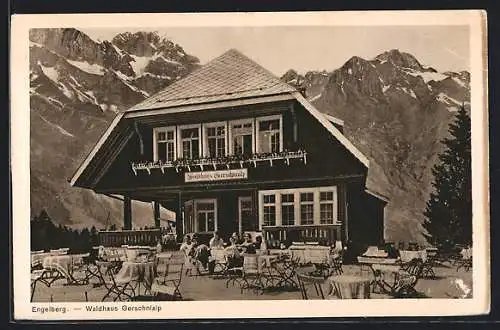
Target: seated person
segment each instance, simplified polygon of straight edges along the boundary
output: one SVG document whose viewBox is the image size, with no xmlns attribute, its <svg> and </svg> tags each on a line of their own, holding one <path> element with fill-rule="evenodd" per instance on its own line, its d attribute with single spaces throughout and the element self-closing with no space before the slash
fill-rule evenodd
<svg viewBox="0 0 500 330">
<path fill-rule="evenodd" d="M 210 255 L 209 248 L 204 244 L 199 244 L 197 235 L 194 235 L 192 240 L 193 244 L 193 246 L 190 253 L 190 257 L 200 262 L 204 269 L 207 269 Z"/>
<path fill-rule="evenodd" d="M 244 233 L 244 241 L 240 246 L 242 249 L 243 253 L 250 254 L 255 254 L 256 252 L 256 248 L 254 242 L 252 241 L 252 237 L 250 233 L 246 233 L 245 235 Z"/>
<path fill-rule="evenodd" d="M 243 257 L 240 253 L 234 237 L 230 237 L 230 245 L 224 249 L 227 257 L 228 267 L 229 269 L 238 267 L 242 267 L 243 263 Z"/>
<path fill-rule="evenodd" d="M 178 250 L 183 252 L 185 256 L 189 256 L 192 248 L 193 246 L 191 239 L 192 238 L 188 235 L 185 235 L 183 241 L 183 242 Z"/>
<path fill-rule="evenodd" d="M 224 244 L 223 240 L 220 237 L 218 232 L 216 231 L 215 231 L 212 238 L 210 239 L 209 243 L 209 247 L 210 249 L 214 249 L 223 248 Z"/>
<path fill-rule="evenodd" d="M 233 235 L 232 233 L 231 237 L 234 241 L 236 245 L 241 244 L 243 242 L 240 238 L 238 233 L 237 232 L 233 232 Z"/>
<path fill-rule="evenodd" d="M 260 236 L 256 236 L 254 245 L 257 250 L 264 249 L 265 249 L 265 244 L 263 244 L 263 241 L 262 236 L 258 235 Z"/>
</svg>

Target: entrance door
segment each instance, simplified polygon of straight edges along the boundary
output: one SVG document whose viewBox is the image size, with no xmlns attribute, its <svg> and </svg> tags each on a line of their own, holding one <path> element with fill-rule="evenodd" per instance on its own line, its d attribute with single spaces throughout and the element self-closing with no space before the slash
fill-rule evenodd
<svg viewBox="0 0 500 330">
<path fill-rule="evenodd" d="M 203 199 L 201 200 L 196 200 L 196 218 L 197 232 L 209 232 L 217 230 L 216 207 L 216 199 Z"/>
<path fill-rule="evenodd" d="M 238 228 L 240 233 L 247 231 L 257 231 L 257 226 L 256 222 L 254 218 L 253 206 L 252 197 L 248 196 L 238 197 Z"/>
</svg>

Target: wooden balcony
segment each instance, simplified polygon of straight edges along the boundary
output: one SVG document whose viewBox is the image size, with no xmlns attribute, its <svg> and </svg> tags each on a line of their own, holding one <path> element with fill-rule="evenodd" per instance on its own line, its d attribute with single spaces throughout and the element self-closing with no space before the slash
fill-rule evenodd
<svg viewBox="0 0 500 330">
<path fill-rule="evenodd" d="M 98 231 L 99 245 L 107 247 L 118 247 L 124 245 L 131 245 L 152 246 L 156 245 L 159 238 L 161 238 L 161 229 L 150 229 L 146 230 L 135 230 L 113 231 Z"/>
<path fill-rule="evenodd" d="M 182 170 L 195 171 L 241 168 L 256 167 L 261 163 L 268 163 L 270 167 L 277 162 L 281 162 L 289 166 L 291 160 L 297 159 L 307 164 L 307 152 L 303 150 L 297 151 L 286 151 L 278 153 L 268 153 L 249 155 L 228 156 L 216 158 L 184 159 L 180 159 L 170 162 L 157 161 L 155 162 L 132 162 L 131 167 L 135 175 L 140 171 L 146 171 L 150 176 L 153 170 L 159 170 L 163 175 L 166 169 L 173 168 L 178 172 Z"/>
<path fill-rule="evenodd" d="M 284 226 L 264 227 L 262 228 L 263 236 L 266 240 L 270 239 L 272 234 L 274 239 L 283 242 L 316 242 L 328 245 L 334 245 L 337 240 L 342 240 L 341 231 L 341 227 L 340 223 L 335 225 L 312 225 L 290 226 Z"/>
</svg>

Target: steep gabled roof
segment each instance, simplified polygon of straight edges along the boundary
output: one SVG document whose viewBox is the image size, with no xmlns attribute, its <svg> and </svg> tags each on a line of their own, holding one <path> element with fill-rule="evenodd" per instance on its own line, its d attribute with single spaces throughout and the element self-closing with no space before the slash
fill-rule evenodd
<svg viewBox="0 0 500 330">
<path fill-rule="evenodd" d="M 165 89 L 120 114 L 116 117 L 69 181 L 73 186 L 78 185 L 78 181 L 95 158 L 99 157 L 109 146 L 110 142 L 120 131 L 119 123 L 125 120 L 138 117 L 190 111 L 213 109 L 224 107 L 231 107 L 243 104 L 252 104 L 282 100 L 296 100 L 317 120 L 352 154 L 366 167 L 369 168 L 369 161 L 342 133 L 334 124 L 343 126 L 344 122 L 330 115 L 325 115 L 319 111 L 294 88 L 285 83 L 268 71 L 236 50 L 232 49 L 211 61 L 182 79 L 170 85 Z"/>
<path fill-rule="evenodd" d="M 293 87 L 281 81 L 270 72 L 235 49 L 231 49 L 193 72 L 184 78 L 177 81 L 158 93 L 129 109 L 129 111 L 134 110 L 162 108 L 219 101 L 288 93 L 295 91 Z"/>
</svg>

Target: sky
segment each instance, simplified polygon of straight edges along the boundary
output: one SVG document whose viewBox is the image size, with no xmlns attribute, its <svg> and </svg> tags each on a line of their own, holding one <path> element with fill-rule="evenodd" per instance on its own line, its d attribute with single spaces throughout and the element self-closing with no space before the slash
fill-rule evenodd
<svg viewBox="0 0 500 330">
<path fill-rule="evenodd" d="M 423 64 L 434 67 L 439 72 L 469 70 L 469 27 L 457 25 L 453 26 L 393 26 L 323 26 L 255 27 L 200 27 L 152 29 L 139 28 L 83 28 L 79 29 L 95 40 L 110 40 L 117 34 L 122 32 L 155 31 L 183 47 L 186 52 L 199 58 L 202 64 L 220 55 L 231 48 L 235 48 L 279 76 L 291 68 L 301 73 L 313 70 L 325 70 L 329 71 L 339 68 L 352 56 L 358 56 L 368 60 L 387 50 L 395 49 L 412 54 Z"/>
</svg>

